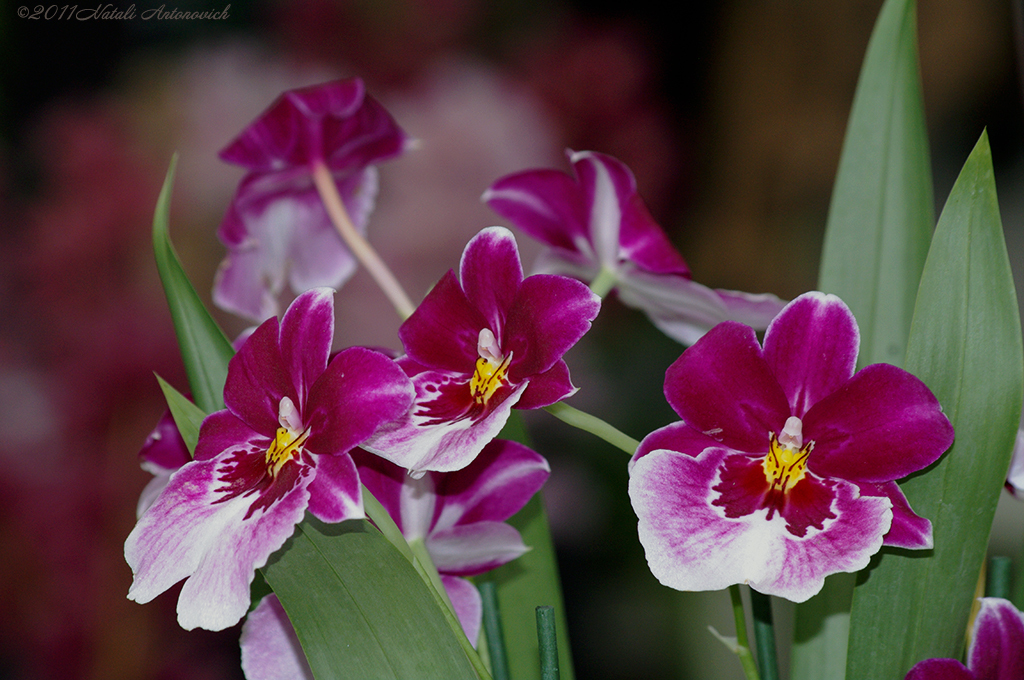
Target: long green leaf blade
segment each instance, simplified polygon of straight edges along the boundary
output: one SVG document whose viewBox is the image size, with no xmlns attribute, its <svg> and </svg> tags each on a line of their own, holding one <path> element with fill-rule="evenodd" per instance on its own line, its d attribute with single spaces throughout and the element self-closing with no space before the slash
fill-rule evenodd
<svg viewBox="0 0 1024 680">
<path fill-rule="evenodd" d="M 859 365 L 881 362 L 902 365 L 915 297 L 934 222 L 932 185 L 917 52 L 916 11 L 914 0 L 887 0 L 882 8 L 870 40 L 856 90 L 830 206 L 819 279 L 819 290 L 839 295 L 855 314 L 861 334 Z M 791 666 L 792 680 L 843 680 L 853 577 L 838 575 L 828 579 L 821 594 L 796 607 L 796 624 Z"/>
<path fill-rule="evenodd" d="M 153 225 L 154 251 L 158 269 L 168 302 L 194 402 L 202 410 L 208 413 L 223 409 L 223 391 L 229 360 L 234 353 L 230 343 L 205 308 L 183 269 L 169 238 L 169 210 L 177 157 L 172 160 L 157 202 Z"/>
<path fill-rule="evenodd" d="M 935 657 L 959 657 L 999 493 L 1004 482 L 1020 416 L 1024 381 L 1020 320 L 1000 219 L 987 134 L 983 134 L 964 166 L 941 215 L 925 267 L 912 325 L 906 367 L 931 387 L 955 427 L 956 441 L 948 453 L 927 471 L 910 477 L 901 485 L 914 510 L 933 521 L 935 549 L 928 551 L 883 551 L 860 577 L 854 594 L 847 673 L 849 678 L 902 678 L 918 660 Z"/>
<path fill-rule="evenodd" d="M 328 525 L 308 516 L 282 550 L 275 554 L 261 571 L 287 611 L 316 679 L 355 678 L 366 680 L 477 680 L 477 675 L 429 591 L 410 563 L 371 525 L 364 520 Z"/>
</svg>

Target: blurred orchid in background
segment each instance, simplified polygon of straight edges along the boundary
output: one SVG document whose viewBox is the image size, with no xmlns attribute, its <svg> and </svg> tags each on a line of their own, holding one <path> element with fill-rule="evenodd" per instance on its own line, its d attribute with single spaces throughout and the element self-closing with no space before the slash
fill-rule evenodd
<svg viewBox="0 0 1024 680">
<path fill-rule="evenodd" d="M 575 175 L 547 169 L 532 170 L 509 175 L 494 182 L 482 197 L 492 209 L 525 232 L 549 246 L 536 263 L 536 271 L 571 276 L 589 283 L 600 296 L 614 288 L 624 304 L 643 310 L 658 328 L 681 343 L 691 344 L 716 323 L 732 319 L 763 330 L 785 304 L 773 295 L 714 290 L 693 281 L 686 263 L 648 211 L 638 193 L 635 179 L 629 168 L 611 156 L 591 151 L 567 152 Z"/>
<path fill-rule="evenodd" d="M 286 279 L 295 294 L 320 286 L 338 288 L 355 272 L 356 262 L 334 228 L 311 176 L 318 165 L 327 167 L 355 228 L 364 232 L 377 195 L 377 174 L 372 164 L 397 156 L 407 148 L 410 140 L 381 105 L 366 93 L 361 79 L 354 78 L 286 92 L 219 154 L 222 160 L 247 168 L 217 234 L 230 251 L 218 270 L 213 299 L 222 308 L 258 322 L 277 314 Z"/>
<path fill-rule="evenodd" d="M 838 297 L 809 292 L 792 301 L 768 327 L 762 349 L 752 328 L 731 321 L 718 325 L 684 353 L 666 372 L 665 395 L 682 420 L 646 436 L 630 463 L 629 493 L 639 520 L 639 535 L 653 574 L 664 584 L 680 590 L 713 590 L 744 582 L 760 592 L 802 602 L 818 592 L 827 574 L 860 570 L 883 544 L 904 548 L 929 548 L 932 544 L 931 523 L 913 512 L 895 481 L 931 464 L 953 443 L 953 429 L 934 396 L 920 380 L 898 367 L 875 363 L 854 374 L 860 337 L 854 316 Z"/>
</svg>

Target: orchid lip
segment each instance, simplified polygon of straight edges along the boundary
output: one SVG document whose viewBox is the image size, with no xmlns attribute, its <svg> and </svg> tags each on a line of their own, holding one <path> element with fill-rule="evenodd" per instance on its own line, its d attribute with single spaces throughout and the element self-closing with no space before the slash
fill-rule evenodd
<svg viewBox="0 0 1024 680">
<path fill-rule="evenodd" d="M 813 440 L 803 445 L 802 424 L 799 418 L 789 416 L 780 435 L 769 432 L 770 448 L 763 461 L 762 465 L 766 480 L 770 487 L 770 492 L 786 493 L 805 477 L 808 457 L 814 446 Z"/>
<path fill-rule="evenodd" d="M 481 405 L 486 405 L 494 394 L 504 385 L 508 385 L 507 373 L 512 359 L 512 351 L 506 357 L 502 355 L 495 336 L 490 329 L 484 328 L 479 332 L 478 345 L 478 351 L 479 357 L 476 362 L 474 372 L 470 382 L 470 390 L 475 403 Z"/>
</svg>

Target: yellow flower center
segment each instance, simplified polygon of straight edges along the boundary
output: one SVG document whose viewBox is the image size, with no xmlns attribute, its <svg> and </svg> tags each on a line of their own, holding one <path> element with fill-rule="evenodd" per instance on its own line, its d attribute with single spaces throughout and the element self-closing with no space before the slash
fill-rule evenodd
<svg viewBox="0 0 1024 680">
<path fill-rule="evenodd" d="M 298 434 L 286 427 L 278 427 L 275 439 L 271 444 L 266 453 L 266 465 L 271 476 L 276 477 L 282 467 L 290 460 L 296 457 L 301 453 L 302 447 L 309 435 L 309 428 Z"/>
<path fill-rule="evenodd" d="M 789 417 L 781 434 L 769 433 L 770 441 L 770 449 L 763 461 L 762 465 L 766 479 L 772 491 L 786 492 L 805 477 L 808 457 L 814 445 L 813 440 L 803 445 L 802 438 L 802 423 L 797 417 Z"/>
<path fill-rule="evenodd" d="M 471 394 L 476 404 L 486 405 L 495 392 L 504 384 L 508 384 L 507 374 L 512 358 L 512 351 L 507 357 L 503 356 L 494 333 L 488 328 L 484 328 L 479 332 L 478 341 L 478 358 L 475 364 L 475 370 L 470 382 Z"/>
</svg>

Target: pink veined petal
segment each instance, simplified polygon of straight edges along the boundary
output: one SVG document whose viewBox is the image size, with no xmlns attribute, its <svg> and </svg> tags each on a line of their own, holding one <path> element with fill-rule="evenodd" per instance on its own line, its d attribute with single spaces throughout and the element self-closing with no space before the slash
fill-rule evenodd
<svg viewBox="0 0 1024 680">
<path fill-rule="evenodd" d="M 468 301 L 453 272 L 449 271 L 433 288 L 410 317 L 399 328 L 399 337 L 409 357 L 416 362 L 433 369 L 439 369 L 472 375 L 478 355 L 477 349 L 480 330 L 487 327 L 488 322 Z"/>
<path fill-rule="evenodd" d="M 303 415 L 305 424 L 312 431 L 306 445 L 309 450 L 318 454 L 343 454 L 362 443 L 383 424 L 401 417 L 413 403 L 414 391 L 412 382 L 395 362 L 379 352 L 359 347 L 352 347 L 338 353 L 310 389 L 307 410 Z"/>
<path fill-rule="evenodd" d="M 568 251 L 577 251 L 581 244 L 589 240 L 586 226 L 587 212 L 578 183 L 565 173 L 556 170 L 540 169 L 508 175 L 499 179 L 484 193 L 482 198 L 491 209 L 534 238 L 552 247 Z M 588 243 L 587 249 L 592 261 L 596 263 Z"/>
<path fill-rule="evenodd" d="M 475 647 L 478 641 L 482 618 L 482 602 L 478 591 L 472 583 L 464 579 L 453 576 L 441 574 L 441 581 L 452 604 L 456 615 L 470 643 Z"/>
<path fill-rule="evenodd" d="M 195 460 L 208 460 L 219 456 L 222 452 L 238 446 L 239 442 L 248 442 L 264 451 L 270 445 L 274 431 L 269 432 L 265 435 L 254 431 L 236 416 L 226 409 L 212 413 L 205 418 L 200 428 L 200 433 L 195 452 Z"/>
<path fill-rule="evenodd" d="M 534 263 L 531 274 L 549 274 L 565 276 L 582 281 L 592 281 L 600 274 L 600 267 L 593 259 L 574 251 L 552 248 L 541 251 Z"/>
<path fill-rule="evenodd" d="M 155 476 L 147 484 L 141 493 L 136 509 L 136 518 L 139 519 L 153 504 L 168 484 L 171 476 L 175 470 L 167 469 L 147 469 Z"/>
<path fill-rule="evenodd" d="M 890 530 L 884 538 L 883 545 L 908 549 L 929 549 L 933 547 L 932 525 L 929 519 L 916 515 L 903 493 L 895 481 L 878 484 L 858 482 L 861 493 L 866 496 L 884 496 L 892 502 L 893 520 Z"/>
<path fill-rule="evenodd" d="M 403 418 L 383 426 L 363 444 L 364 448 L 413 472 L 432 471 L 448 472 L 466 467 L 480 452 L 487 443 L 496 437 L 506 422 L 512 408 L 520 398 L 528 383 L 521 383 L 497 406 L 480 419 L 466 418 L 436 422 L 430 416 L 417 413 L 418 405 L 423 397 L 417 381 L 417 405 Z"/>
<path fill-rule="evenodd" d="M 656 450 L 665 449 L 675 452 L 695 457 L 708 448 L 721 446 L 721 442 L 713 437 L 696 430 L 683 421 L 680 421 L 658 429 L 647 435 L 640 443 L 629 464 L 630 470 L 637 460 Z"/>
<path fill-rule="evenodd" d="M 981 607 L 975 621 L 973 635 L 968 656 L 968 666 L 976 677 L 982 680 L 1018 680 L 1024 677 L 1024 616 L 1009 601 L 999 598 L 981 598 Z"/>
<path fill-rule="evenodd" d="M 590 207 L 590 239 L 599 253 L 601 262 L 610 268 L 616 268 L 621 258 L 632 261 L 645 270 L 656 273 L 669 273 L 689 276 L 689 270 L 684 260 L 649 213 L 638 194 L 635 178 L 626 165 L 611 156 L 591 151 L 570 153 L 570 159 L 579 178 L 585 199 Z"/>
<path fill-rule="evenodd" d="M 313 680 L 313 676 L 294 629 L 276 595 L 268 594 L 248 616 L 242 627 L 240 639 L 242 669 L 247 680 Z"/>
<path fill-rule="evenodd" d="M 550 474 L 550 467 L 542 456 L 526 446 L 509 440 L 496 439 L 487 444 L 477 458 L 465 469 L 437 476 L 436 491 L 444 500 L 434 527 L 441 529 L 484 521 L 503 522 L 521 509 L 541 488 Z"/>
<path fill-rule="evenodd" d="M 448 529 L 431 532 L 426 541 L 426 547 L 439 572 L 455 575 L 469 576 L 485 572 L 507 563 L 528 551 L 518 531 L 510 525 L 503 522 L 478 521 L 471 524 L 459 525 Z"/>
<path fill-rule="evenodd" d="M 790 414 L 785 395 L 764 359 L 753 329 L 735 322 L 722 322 L 681 355 L 666 371 L 665 395 L 670 405 L 692 428 L 720 441 L 729 448 L 744 452 L 767 453 L 769 432 L 779 432 Z"/>
<path fill-rule="evenodd" d="M 916 664 L 906 676 L 904 680 L 979 680 L 979 677 L 972 673 L 958 661 L 951 659 L 927 659 Z"/>
<path fill-rule="evenodd" d="M 889 364 L 874 364 L 861 370 L 841 388 L 813 406 L 803 420 L 803 440 L 815 440 L 815 448 L 807 466 L 817 474 L 851 480 L 880 483 L 902 478 L 935 462 L 955 439 L 953 429 L 937 400 L 925 384 L 908 372 Z"/>
<path fill-rule="evenodd" d="M 764 343 L 764 356 L 786 394 L 793 415 L 802 419 L 811 407 L 844 385 L 854 375 L 859 345 L 859 330 L 850 309 L 836 296 L 810 291 L 791 301 L 767 328 Z"/>
<path fill-rule="evenodd" d="M 298 399 L 294 404 L 304 416 L 306 408 L 305 400 L 310 388 L 325 370 L 333 339 L 334 319 L 333 290 L 329 288 L 318 288 L 302 294 L 289 306 L 280 324 L 279 341 L 284 368 L 290 376 Z"/>
<path fill-rule="evenodd" d="M 586 334 L 600 309 L 601 299 L 579 281 L 564 277 L 548 275 L 534 275 L 524 280 L 509 312 L 503 338 L 502 350 L 513 355 L 509 373 L 512 383 L 546 372 L 573 346 Z"/>
<path fill-rule="evenodd" d="M 301 402 L 294 385 L 286 370 L 280 348 L 279 323 L 277 317 L 266 320 L 254 331 L 229 362 L 224 394 L 226 407 L 254 430 L 272 438 L 278 426 L 279 404 L 286 395 L 297 405 Z"/>
<path fill-rule="evenodd" d="M 308 487 L 310 494 L 308 509 L 316 518 L 328 523 L 335 523 L 350 519 L 360 519 L 364 517 L 360 479 L 352 458 L 348 454 L 316 456 L 315 475 Z"/>
<path fill-rule="evenodd" d="M 559 359 L 548 371 L 531 377 L 527 388 L 515 407 L 519 409 L 535 409 L 545 407 L 567 398 L 576 393 L 578 389 L 572 384 L 568 367 L 564 360 Z"/>
<path fill-rule="evenodd" d="M 686 277 L 674 274 L 655 274 L 624 266 L 620 271 L 619 282 L 616 287 L 620 300 L 627 305 L 644 311 L 655 325 L 668 336 L 686 345 L 692 345 L 714 325 L 727 320 L 740 322 L 757 330 L 766 328 L 771 321 L 784 307 L 785 303 L 772 294 L 753 294 L 709 288 Z"/>
<path fill-rule="evenodd" d="M 826 522 L 821 530 L 809 529 L 802 538 L 796 538 L 786 529 L 786 520 L 779 514 L 767 521 L 764 510 L 731 519 L 711 504 L 718 492 L 712 491 L 729 450 L 724 448 L 708 448 L 695 458 L 665 450 L 653 451 L 635 461 L 630 472 L 629 494 L 639 521 L 639 534 L 652 572 L 662 584 L 680 590 L 718 590 L 737 583 L 746 583 L 761 592 L 801 603 L 819 591 L 827 574 L 861 570 L 881 545 L 892 517 L 887 499 L 858 496 L 856 486 L 835 480 L 836 496 L 831 509 L 836 518 Z"/>
<path fill-rule="evenodd" d="M 515 238 L 510 231 L 502 227 L 491 227 L 482 230 L 470 240 L 465 248 L 461 259 L 459 279 L 468 301 L 486 320 L 488 326 L 498 338 L 502 337 L 506 314 L 512 305 L 524 277 Z"/>
<path fill-rule="evenodd" d="M 219 630 L 232 626 L 245 614 L 249 604 L 249 588 L 256 569 L 265 565 L 267 558 L 285 542 L 303 516 L 308 503 L 308 474 L 300 474 L 296 485 L 269 505 L 253 512 L 254 505 L 264 499 L 263 495 L 248 493 L 228 498 L 220 475 L 224 462 L 234 452 L 226 452 L 222 457 L 189 463 L 173 475 L 168 486 L 155 503 L 139 520 L 125 543 L 125 557 L 135 576 L 127 597 L 141 603 L 148 602 L 181 579 L 187 579 L 178 600 L 178 623 L 188 631 L 196 627 Z"/>
</svg>

